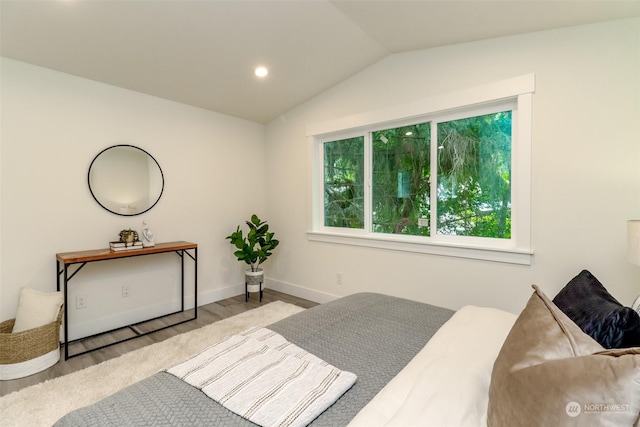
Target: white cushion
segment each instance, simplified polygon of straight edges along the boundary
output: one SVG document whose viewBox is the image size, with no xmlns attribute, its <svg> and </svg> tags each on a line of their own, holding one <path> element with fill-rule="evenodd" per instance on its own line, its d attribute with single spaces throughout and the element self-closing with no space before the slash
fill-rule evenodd
<svg viewBox="0 0 640 427">
<path fill-rule="evenodd" d="M 12 332 L 14 333 L 42 326 L 52 322 L 56 320 L 60 309 L 63 303 L 63 296 L 61 292 L 46 293 L 23 287 L 20 293 L 18 309 L 17 310 L 15 323 Z"/>
</svg>

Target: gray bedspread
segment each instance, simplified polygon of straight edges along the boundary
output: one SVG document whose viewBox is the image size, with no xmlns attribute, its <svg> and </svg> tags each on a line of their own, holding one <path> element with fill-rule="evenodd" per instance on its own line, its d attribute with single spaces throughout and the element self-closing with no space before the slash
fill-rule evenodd
<svg viewBox="0 0 640 427">
<path fill-rule="evenodd" d="M 412 359 L 444 322 L 452 316 L 452 310 L 413 301 L 371 293 L 360 293 L 314 307 L 272 324 L 268 328 L 280 333 L 288 340 L 341 369 L 355 373 L 358 378 L 356 384 L 313 422 L 311 426 L 344 426 Z M 169 374 L 161 372 L 126 388 L 93 405 L 68 413 L 56 423 L 56 427 L 71 426 L 103 427 L 110 426 L 251 426 L 255 425 L 218 404 L 198 390 Z"/>
</svg>

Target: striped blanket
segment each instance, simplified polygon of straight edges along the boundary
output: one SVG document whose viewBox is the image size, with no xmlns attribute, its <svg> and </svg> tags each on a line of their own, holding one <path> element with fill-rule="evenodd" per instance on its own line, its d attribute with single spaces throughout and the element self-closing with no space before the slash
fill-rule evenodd
<svg viewBox="0 0 640 427">
<path fill-rule="evenodd" d="M 231 335 L 189 359 L 165 370 L 200 390 L 211 398 L 235 413 L 261 426 L 306 426 L 354 385 L 356 378 L 355 374 L 337 369 L 313 355 L 285 340 L 281 335 L 264 328 L 253 328 L 237 335 Z"/>
</svg>

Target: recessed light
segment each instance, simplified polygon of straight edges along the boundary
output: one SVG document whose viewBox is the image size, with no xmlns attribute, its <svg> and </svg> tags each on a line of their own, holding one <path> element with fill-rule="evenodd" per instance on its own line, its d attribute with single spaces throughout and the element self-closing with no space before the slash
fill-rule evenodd
<svg viewBox="0 0 640 427">
<path fill-rule="evenodd" d="M 268 75 L 268 70 L 267 68 L 263 66 L 260 66 L 256 68 L 254 72 L 256 76 L 260 77 L 264 77 Z"/>
</svg>

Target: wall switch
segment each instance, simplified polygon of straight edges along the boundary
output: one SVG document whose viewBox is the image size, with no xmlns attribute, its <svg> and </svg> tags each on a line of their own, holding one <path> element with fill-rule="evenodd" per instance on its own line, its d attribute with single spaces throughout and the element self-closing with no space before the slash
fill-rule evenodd
<svg viewBox="0 0 640 427">
<path fill-rule="evenodd" d="M 76 298 L 76 309 L 82 309 L 87 307 L 87 299 L 85 295 L 78 295 Z"/>
<path fill-rule="evenodd" d="M 343 274 L 341 273 L 337 273 L 336 276 L 336 284 L 340 286 L 344 285 L 343 284 Z"/>
<path fill-rule="evenodd" d="M 125 298 L 130 296 L 130 290 L 128 286 L 122 286 L 121 290 L 122 294 L 122 297 Z"/>
</svg>

